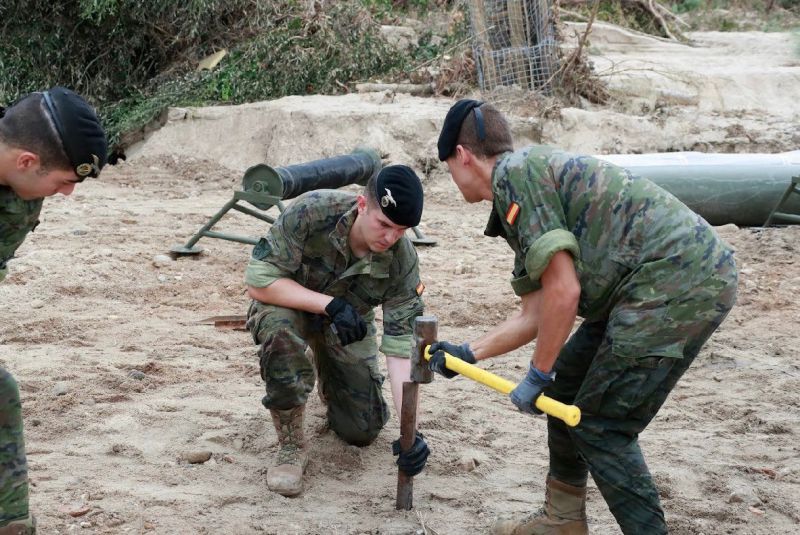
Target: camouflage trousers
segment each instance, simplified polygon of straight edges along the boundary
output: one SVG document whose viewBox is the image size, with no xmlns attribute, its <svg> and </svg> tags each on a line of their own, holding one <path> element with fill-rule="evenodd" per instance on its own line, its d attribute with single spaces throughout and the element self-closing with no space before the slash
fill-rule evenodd
<svg viewBox="0 0 800 535">
<path fill-rule="evenodd" d="M 550 475 L 559 481 L 578 486 L 584 486 L 590 473 L 624 534 L 660 535 L 668 532 L 658 493 L 639 446 L 638 437 L 654 417 L 679 379 L 688 368 L 706 341 L 721 323 L 735 302 L 736 278 L 734 271 L 728 285 L 714 299 L 702 306 L 690 301 L 683 303 L 693 308 L 693 321 L 676 322 L 675 328 L 687 335 L 682 358 L 643 354 L 641 358 L 622 357 L 615 354 L 606 321 L 584 322 L 563 347 L 555 364 L 556 380 L 545 392 L 559 401 L 576 404 L 582 411 L 582 421 L 576 428 L 569 428 L 560 420 L 548 416 L 548 444 L 550 455 Z"/>
<path fill-rule="evenodd" d="M 17 384 L 11 374 L 0 367 L 0 526 L 5 525 L 8 521 L 28 516 L 28 484 L 27 467 L 24 444 L 20 396 Z"/>
<path fill-rule="evenodd" d="M 267 409 L 286 409 L 305 404 L 317 377 L 322 385 L 322 393 L 326 401 L 328 421 L 331 429 L 347 443 L 359 446 L 369 445 L 374 440 L 389 418 L 389 409 L 382 393 L 384 377 L 380 371 L 377 356 L 376 327 L 371 317 L 364 317 L 368 324 L 368 331 L 364 340 L 342 347 L 326 318 L 296 310 L 253 302 L 249 308 L 247 325 L 259 350 L 261 375 L 265 382 L 266 394 L 261 401 Z M 305 355 L 307 346 L 313 351 L 313 362 Z"/>
</svg>

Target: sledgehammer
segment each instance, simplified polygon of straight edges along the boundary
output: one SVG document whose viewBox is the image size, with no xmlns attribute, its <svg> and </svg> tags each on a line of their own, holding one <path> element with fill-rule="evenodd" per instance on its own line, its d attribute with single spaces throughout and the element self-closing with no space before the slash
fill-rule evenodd
<svg viewBox="0 0 800 535">
<path fill-rule="evenodd" d="M 517 386 L 512 382 L 464 361 L 445 352 L 445 366 L 449 369 L 504 394 L 508 394 Z M 544 413 L 555 417 L 564 421 L 569 427 L 576 427 L 580 421 L 581 415 L 580 409 L 573 405 L 567 405 L 545 395 L 540 395 L 535 402 L 536 408 Z M 430 360 L 429 346 L 426 346 L 424 355 L 425 361 Z"/>
<path fill-rule="evenodd" d="M 447 368 L 504 394 L 508 394 L 517 386 L 512 382 L 466 362 L 445 352 L 445 364 Z M 544 413 L 562 420 L 570 427 L 574 427 L 579 424 L 581 416 L 580 410 L 577 406 L 565 404 L 541 394 L 536 401 L 536 407 Z M 415 374 L 420 373 L 421 368 L 428 369 L 427 362 L 431 357 L 429 350 L 431 345 L 426 345 L 420 355 L 424 361 L 412 353 L 411 373 L 412 379 L 418 382 L 430 382 L 430 371 L 426 376 L 426 380 L 421 380 L 421 377 L 415 377 Z M 424 317 L 417 320 L 436 322 L 435 318 L 429 317 Z"/>
</svg>

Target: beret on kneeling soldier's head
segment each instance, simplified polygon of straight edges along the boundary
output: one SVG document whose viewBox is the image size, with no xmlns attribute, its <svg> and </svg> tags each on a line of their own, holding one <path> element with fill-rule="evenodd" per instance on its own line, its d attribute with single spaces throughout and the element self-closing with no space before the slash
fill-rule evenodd
<svg viewBox="0 0 800 535">
<path fill-rule="evenodd" d="M 423 209 L 423 190 L 420 179 L 410 167 L 403 165 L 391 165 L 382 169 L 378 175 L 375 182 L 376 187 L 375 196 L 382 211 L 392 222 L 400 226 L 411 227 L 417 226 L 420 222 Z"/>
</svg>

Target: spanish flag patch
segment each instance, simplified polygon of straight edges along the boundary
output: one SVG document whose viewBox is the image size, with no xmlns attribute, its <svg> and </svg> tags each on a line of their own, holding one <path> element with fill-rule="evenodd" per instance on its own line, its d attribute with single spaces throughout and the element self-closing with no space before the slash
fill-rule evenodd
<svg viewBox="0 0 800 535">
<path fill-rule="evenodd" d="M 520 212 L 520 208 L 518 204 L 514 202 L 512 202 L 507 211 L 505 218 L 508 224 L 512 226 L 515 222 Z"/>
<path fill-rule="evenodd" d="M 419 282 L 419 283 L 416 287 L 416 292 L 418 296 L 421 296 L 423 293 L 425 289 L 425 285 L 421 282 Z"/>
</svg>

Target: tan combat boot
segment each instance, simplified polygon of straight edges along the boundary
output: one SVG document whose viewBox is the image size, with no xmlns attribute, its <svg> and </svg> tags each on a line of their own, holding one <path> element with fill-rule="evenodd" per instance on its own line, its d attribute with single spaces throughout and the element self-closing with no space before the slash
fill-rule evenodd
<svg viewBox="0 0 800 535">
<path fill-rule="evenodd" d="M 588 535 L 588 528 L 585 511 L 586 495 L 586 487 L 575 487 L 548 477 L 546 488 L 546 498 L 544 506 L 537 512 L 517 520 L 500 520 L 494 524 L 492 534 L 497 535 Z"/>
<path fill-rule="evenodd" d="M 32 514 L 28 516 L 29 517 L 12 520 L 0 528 L 0 535 L 36 535 L 36 521 Z"/>
<path fill-rule="evenodd" d="M 303 417 L 306 406 L 302 405 L 286 410 L 269 409 L 277 433 L 280 446 L 277 456 L 275 466 L 269 468 L 267 475 L 267 484 L 270 490 L 288 497 L 295 496 L 301 493 L 303 489 L 302 477 L 308 461 L 303 431 Z"/>
</svg>

